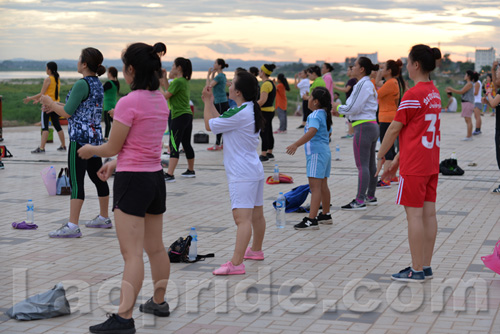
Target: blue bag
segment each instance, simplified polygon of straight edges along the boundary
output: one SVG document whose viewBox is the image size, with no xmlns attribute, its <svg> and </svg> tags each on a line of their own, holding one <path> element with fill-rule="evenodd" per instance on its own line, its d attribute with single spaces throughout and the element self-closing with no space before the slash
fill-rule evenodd
<svg viewBox="0 0 500 334">
<path fill-rule="evenodd" d="M 68 168 L 61 168 L 60 172 L 57 179 L 56 186 L 56 195 L 71 195 L 71 189 L 69 177 L 69 172 Z"/>
<path fill-rule="evenodd" d="M 308 184 L 302 185 L 294 188 L 290 191 L 284 194 L 286 202 L 286 208 L 285 212 L 288 213 L 297 211 L 304 202 L 310 192 L 310 189 Z M 276 210 L 276 200 L 273 205 Z"/>
</svg>

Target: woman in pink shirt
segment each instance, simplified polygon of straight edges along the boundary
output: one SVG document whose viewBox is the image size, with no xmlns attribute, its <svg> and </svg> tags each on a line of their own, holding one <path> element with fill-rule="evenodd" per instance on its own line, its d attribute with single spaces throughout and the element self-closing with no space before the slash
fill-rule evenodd
<svg viewBox="0 0 500 334">
<path fill-rule="evenodd" d="M 332 104 L 333 102 L 333 80 L 331 72 L 335 71 L 334 70 L 334 69 L 330 63 L 325 63 L 322 65 L 321 70 L 322 76 L 325 83 L 326 87 L 332 98 Z"/>
<path fill-rule="evenodd" d="M 144 278 L 143 249 L 149 257 L 154 285 L 154 294 L 148 301 L 140 306 L 140 311 L 166 317 L 170 314 L 169 307 L 164 298 L 170 271 L 170 262 L 162 240 L 163 222 L 163 214 L 166 210 L 166 190 L 161 162 L 162 139 L 169 115 L 166 100 L 158 89 L 160 85 L 161 61 L 153 46 L 142 43 L 136 43 L 129 46 L 122 55 L 124 78 L 131 88 L 132 92 L 120 99 L 115 108 L 114 123 L 107 143 L 100 146 L 85 145 L 77 151 L 82 159 L 88 159 L 95 155 L 102 157 L 110 157 L 118 154 L 118 158 L 104 165 L 98 173 L 101 180 L 107 180 L 115 169 L 113 209 L 115 216 L 116 228 L 121 252 L 125 262 L 118 313 L 112 315 L 103 323 L 90 327 L 90 333 L 117 332 L 136 332 L 132 315 L 134 306 Z"/>
</svg>

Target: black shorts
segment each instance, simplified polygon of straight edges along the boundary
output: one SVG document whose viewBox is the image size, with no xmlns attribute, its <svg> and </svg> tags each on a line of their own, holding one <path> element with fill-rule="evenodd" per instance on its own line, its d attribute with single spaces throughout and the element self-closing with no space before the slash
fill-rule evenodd
<svg viewBox="0 0 500 334">
<path fill-rule="evenodd" d="M 166 210 L 166 189 L 163 171 L 161 170 L 156 172 L 117 172 L 115 176 L 113 188 L 113 210 L 118 209 L 127 214 L 135 216 L 143 217 L 147 214 L 155 215 L 164 213 Z"/>
</svg>

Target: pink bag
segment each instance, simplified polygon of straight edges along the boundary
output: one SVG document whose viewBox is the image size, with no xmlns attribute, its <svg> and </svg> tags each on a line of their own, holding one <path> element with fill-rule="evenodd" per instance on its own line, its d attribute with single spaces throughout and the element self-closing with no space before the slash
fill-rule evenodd
<svg viewBox="0 0 500 334">
<path fill-rule="evenodd" d="M 500 239 L 496 244 L 493 252 L 494 253 L 489 255 L 481 257 L 482 260 L 485 266 L 487 267 L 498 274 L 500 274 Z"/>
<path fill-rule="evenodd" d="M 56 195 L 56 181 L 57 183 L 56 176 L 56 172 L 55 167 L 51 166 L 43 169 L 41 172 L 42 179 L 44 183 L 49 195 L 52 196 Z"/>
</svg>

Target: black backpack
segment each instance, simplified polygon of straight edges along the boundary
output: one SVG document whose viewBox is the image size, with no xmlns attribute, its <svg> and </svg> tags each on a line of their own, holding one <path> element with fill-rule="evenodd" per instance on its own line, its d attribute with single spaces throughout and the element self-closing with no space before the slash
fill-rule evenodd
<svg viewBox="0 0 500 334">
<path fill-rule="evenodd" d="M 462 169 L 458 166 L 457 161 L 456 159 L 444 159 L 440 164 L 440 172 L 444 175 L 463 175 L 464 173 L 463 169 Z"/>
<path fill-rule="evenodd" d="M 205 260 L 205 258 L 214 257 L 214 253 L 203 255 L 198 254 L 196 260 L 192 261 L 189 260 L 189 250 L 191 243 L 192 238 L 189 234 L 186 238 L 180 237 L 179 239 L 172 243 L 168 250 L 168 255 L 171 263 L 182 263 L 180 262 L 192 263 Z"/>
</svg>

